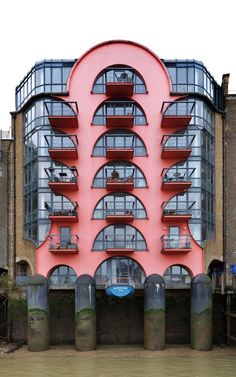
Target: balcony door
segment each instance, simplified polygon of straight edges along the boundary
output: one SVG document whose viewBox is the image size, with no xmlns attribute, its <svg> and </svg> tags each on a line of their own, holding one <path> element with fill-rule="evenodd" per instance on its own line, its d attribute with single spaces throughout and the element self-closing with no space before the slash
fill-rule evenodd
<svg viewBox="0 0 236 377">
<path fill-rule="evenodd" d="M 169 248 L 179 248 L 180 233 L 180 229 L 181 228 L 172 226 L 170 227 L 169 228 Z"/>
<path fill-rule="evenodd" d="M 61 247 L 67 247 L 68 245 L 71 241 L 71 228 L 69 227 L 60 227 L 60 243 Z"/>
</svg>

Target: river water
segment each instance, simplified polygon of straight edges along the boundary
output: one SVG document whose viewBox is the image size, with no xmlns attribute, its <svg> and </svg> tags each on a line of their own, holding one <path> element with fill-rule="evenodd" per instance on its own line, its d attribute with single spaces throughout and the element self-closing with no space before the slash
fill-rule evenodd
<svg viewBox="0 0 236 377">
<path fill-rule="evenodd" d="M 208 352 L 200 352 L 191 350 L 188 346 L 169 346 L 166 350 L 157 352 L 144 351 L 140 346 L 101 346 L 95 351 L 81 353 L 74 350 L 72 346 L 61 346 L 51 347 L 49 351 L 33 353 L 28 351 L 25 346 L 12 354 L 0 354 L 0 376 L 13 377 L 57 377 L 61 376 L 70 377 L 157 377 L 215 377 L 219 376 L 232 377 L 236 374 L 236 348 L 223 348 L 217 347 Z"/>
</svg>

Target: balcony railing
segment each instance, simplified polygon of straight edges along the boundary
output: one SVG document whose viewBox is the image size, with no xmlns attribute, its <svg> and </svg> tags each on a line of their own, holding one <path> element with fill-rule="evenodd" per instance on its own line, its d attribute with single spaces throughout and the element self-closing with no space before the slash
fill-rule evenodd
<svg viewBox="0 0 236 377">
<path fill-rule="evenodd" d="M 162 245 L 162 250 L 161 248 L 162 253 L 172 253 L 170 252 L 178 253 L 178 252 L 182 253 L 189 252 L 191 249 L 191 244 L 190 237 L 189 235 L 175 236 L 164 235 L 161 237 Z"/>
<path fill-rule="evenodd" d="M 132 191 L 134 187 L 134 179 L 133 177 L 123 178 L 117 178 L 110 177 L 106 178 L 106 186 L 107 190 L 112 191 L 118 191 L 122 190 L 127 191 Z"/>
<path fill-rule="evenodd" d="M 48 146 L 48 151 L 52 159 L 59 159 L 70 158 L 75 159 L 78 157 L 78 153 L 77 149 L 78 145 L 78 140 L 77 135 L 59 134 L 57 135 L 47 135 L 45 136 L 46 142 Z"/>
<path fill-rule="evenodd" d="M 56 222 L 66 221 L 67 222 L 74 222 L 78 221 L 78 217 L 77 210 L 78 206 L 77 202 L 70 202 L 55 201 L 51 202 L 45 202 L 45 207 L 48 211 L 49 215 L 48 218 Z"/>
<path fill-rule="evenodd" d="M 133 95 L 134 87 L 133 76 L 134 76 L 133 72 L 125 70 L 126 69 L 120 69 L 118 70 L 114 70 L 109 72 L 109 74 L 105 75 L 106 81 L 106 95 L 109 96 L 120 96 L 124 95 L 125 96 L 130 97 Z"/>
<path fill-rule="evenodd" d="M 67 236 L 61 235 L 51 235 L 49 236 L 50 242 L 49 247 L 49 251 L 54 254 L 74 254 L 78 253 L 78 236 L 76 235 L 71 235 Z"/>
<path fill-rule="evenodd" d="M 195 203 L 196 202 L 190 201 L 170 201 L 168 202 L 163 202 L 162 204 L 163 212 L 162 219 L 165 221 L 176 221 L 174 220 L 181 221 L 186 221 L 190 219 L 191 219 L 192 215 L 193 207 Z"/>
<path fill-rule="evenodd" d="M 71 168 L 63 167 L 58 167 L 54 168 L 46 168 L 45 171 L 49 178 L 49 187 L 54 190 L 60 189 L 64 190 L 77 190 L 78 188 L 78 176 L 77 178 L 78 173 L 76 167 Z"/>
<path fill-rule="evenodd" d="M 163 169 L 162 174 L 161 174 L 163 178 L 162 184 L 162 188 L 163 190 L 182 189 L 188 189 L 192 184 L 193 174 L 195 170 L 194 168 L 184 168 L 177 166 L 175 166 L 175 167 Z"/>
<path fill-rule="evenodd" d="M 68 102 L 52 101 L 47 101 L 44 103 L 48 114 L 48 117 L 51 127 L 58 129 L 65 128 L 77 128 L 78 126 L 78 109 L 77 102 L 71 102 L 73 101 Z"/>
<path fill-rule="evenodd" d="M 191 120 L 192 116 L 193 108 L 194 110 L 195 102 L 193 101 L 165 101 L 162 105 L 161 110 L 162 116 L 163 114 L 162 120 L 161 127 L 171 127 L 186 128 L 189 124 Z"/>
<path fill-rule="evenodd" d="M 162 155 L 161 153 L 162 158 L 166 158 L 167 159 L 172 158 L 176 159 L 177 158 L 182 158 L 187 159 L 190 154 L 192 150 L 192 144 L 195 137 L 195 135 L 172 134 L 167 134 L 169 135 L 163 135 L 162 140 L 161 138 L 162 151 Z"/>
<path fill-rule="evenodd" d="M 96 240 L 94 246 L 94 250 L 97 251 L 102 250 L 106 250 L 107 253 L 132 253 L 135 251 L 145 251 L 146 249 L 146 244 L 144 240 L 139 240 L 133 235 L 128 236 L 109 235 L 108 237 L 107 235 L 105 240 Z"/>
</svg>

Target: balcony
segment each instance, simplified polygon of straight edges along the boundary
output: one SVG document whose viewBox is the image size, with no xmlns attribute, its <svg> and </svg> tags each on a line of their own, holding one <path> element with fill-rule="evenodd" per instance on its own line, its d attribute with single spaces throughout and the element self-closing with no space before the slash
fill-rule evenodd
<svg viewBox="0 0 236 377">
<path fill-rule="evenodd" d="M 163 169 L 162 174 L 162 190 L 168 191 L 169 190 L 179 190 L 183 191 L 186 190 L 191 187 L 192 183 L 192 182 L 191 178 L 195 170 L 195 169 L 186 168 L 182 168 L 178 166 L 177 166 L 167 169 L 168 168 Z"/>
<path fill-rule="evenodd" d="M 52 254 L 65 255 L 78 254 L 78 236 L 76 235 L 71 235 L 66 237 L 62 235 L 50 235 L 49 237 L 50 239 L 49 250 Z"/>
<path fill-rule="evenodd" d="M 58 135 L 46 135 L 45 137 L 48 147 L 48 152 L 51 158 L 55 160 L 68 159 L 77 159 L 78 157 L 78 153 L 77 149 L 78 145 L 78 140 L 76 135 L 56 134 Z"/>
<path fill-rule="evenodd" d="M 162 217 L 162 221 L 169 222 L 185 222 L 191 219 L 192 217 L 192 212 L 195 202 L 185 201 L 170 201 L 168 202 L 163 202 L 162 206 L 163 210 Z"/>
<path fill-rule="evenodd" d="M 49 178 L 49 182 L 48 184 L 50 188 L 54 191 L 62 190 L 77 191 L 78 189 L 78 179 L 77 175 L 78 175 L 76 167 L 69 168 L 65 167 L 58 167 L 56 168 L 49 168 L 45 169 L 46 173 L 47 174 Z"/>
<path fill-rule="evenodd" d="M 107 222 L 118 223 L 129 223 L 133 221 L 134 220 L 134 216 L 136 209 L 134 209 L 135 202 L 134 201 L 130 201 L 120 202 L 116 201 L 114 202 L 106 202 L 106 209 L 104 210 L 106 219 Z"/>
<path fill-rule="evenodd" d="M 135 242 L 135 236 L 125 236 L 127 237 L 115 235 L 110 235 L 112 236 L 106 236 L 106 240 L 104 243 L 104 248 L 108 254 L 121 254 L 119 253 L 126 254 L 130 254 L 134 252 L 136 247 L 136 245 L 135 245 L 138 241 Z"/>
<path fill-rule="evenodd" d="M 117 96 L 122 97 L 122 96 L 127 97 L 131 97 L 133 96 L 134 88 L 134 84 L 133 79 L 134 75 L 132 71 L 124 69 L 121 69 L 117 70 L 109 71 L 109 76 L 108 73 L 105 77 L 106 84 L 106 95 L 112 97 L 112 96 L 117 97 Z"/>
<path fill-rule="evenodd" d="M 193 109 L 194 109 L 195 103 L 194 101 L 164 101 L 161 108 L 162 118 L 161 127 L 166 128 L 171 128 L 186 129 L 191 121 Z"/>
<path fill-rule="evenodd" d="M 133 177 L 123 178 L 119 178 L 107 177 L 106 180 L 106 189 L 109 191 L 132 191 L 134 187 L 134 179 Z"/>
<path fill-rule="evenodd" d="M 78 109 L 77 102 L 72 102 L 52 101 L 48 101 L 44 103 L 47 111 L 48 115 L 49 122 L 52 128 L 59 129 L 74 128 L 78 128 Z"/>
<path fill-rule="evenodd" d="M 162 244 L 161 253 L 166 254 L 182 254 L 187 253 L 191 251 L 191 246 L 190 237 L 189 235 L 177 236 L 171 236 L 163 235 L 161 238 Z"/>
<path fill-rule="evenodd" d="M 69 202 L 56 201 L 52 202 L 45 202 L 45 207 L 48 211 L 49 212 L 48 219 L 54 222 L 67 222 L 65 223 L 72 222 L 78 222 L 78 218 L 77 209 L 78 205 L 77 202 Z"/>
<path fill-rule="evenodd" d="M 134 146 L 133 148 L 134 140 L 134 135 L 116 134 L 109 134 L 105 135 L 105 148 L 106 158 L 109 159 L 132 159 L 134 155 Z"/>
<path fill-rule="evenodd" d="M 161 156 L 163 159 L 173 159 L 177 160 L 182 159 L 187 159 L 191 153 L 192 151 L 192 144 L 195 137 L 195 135 L 173 134 L 169 134 L 167 135 L 163 135 L 162 139 L 161 140 L 162 149 Z"/>
<path fill-rule="evenodd" d="M 106 127 L 109 128 L 132 128 L 134 125 L 134 116 L 132 115 L 107 115 L 106 118 Z"/>
</svg>

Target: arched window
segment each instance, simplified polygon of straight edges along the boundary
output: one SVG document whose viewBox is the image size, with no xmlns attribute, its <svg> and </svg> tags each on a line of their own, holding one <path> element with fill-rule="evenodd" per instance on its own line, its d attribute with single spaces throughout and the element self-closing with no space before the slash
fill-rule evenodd
<svg viewBox="0 0 236 377">
<path fill-rule="evenodd" d="M 99 106 L 94 115 L 92 125 L 106 125 L 106 116 L 133 116 L 135 125 L 146 125 L 147 123 L 146 117 L 143 110 L 141 108 L 136 102 L 132 100 L 122 99 L 116 99 L 110 100 L 104 102 Z"/>
<path fill-rule="evenodd" d="M 132 149 L 134 156 L 146 156 L 147 154 L 146 148 L 142 140 L 135 134 L 130 132 L 124 131 L 116 131 L 114 132 L 110 132 L 103 135 L 98 139 L 94 147 L 92 155 L 95 156 L 105 156 L 107 149 Z"/>
<path fill-rule="evenodd" d="M 122 250 L 145 251 L 147 250 L 147 246 L 145 241 L 141 233 L 135 228 L 129 225 L 119 224 L 114 224 L 116 225 L 111 225 L 103 229 L 97 236 L 94 242 L 93 249 L 95 251 L 104 251 L 108 249 Z"/>
<path fill-rule="evenodd" d="M 170 287 L 173 285 L 177 284 L 179 285 L 184 284 L 188 284 L 189 285 L 191 281 L 191 276 L 185 267 L 184 267 L 180 265 L 173 265 L 169 267 L 168 267 L 165 272 L 163 276 L 167 287 L 169 286 Z"/>
<path fill-rule="evenodd" d="M 54 268 L 49 278 L 49 282 L 51 286 L 74 286 L 77 276 L 75 271 L 70 267 L 65 265 L 61 265 Z"/>
<path fill-rule="evenodd" d="M 134 93 L 138 94 L 147 93 L 145 82 L 141 76 L 136 70 L 131 67 L 122 65 L 112 66 L 108 67 L 101 72 L 97 77 L 94 83 L 92 91 L 95 94 L 106 93 L 106 83 L 112 83 L 120 82 L 133 83 L 134 85 Z"/>
<path fill-rule="evenodd" d="M 117 215 L 132 214 L 136 218 L 142 219 L 147 217 L 145 208 L 141 202 L 134 196 L 130 194 L 126 193 L 114 193 L 107 195 L 100 200 L 96 206 L 93 215 L 93 219 L 103 219 L 110 215 Z"/>
<path fill-rule="evenodd" d="M 113 177 L 113 173 L 114 171 L 119 174 L 115 177 L 121 181 L 124 181 L 130 178 L 132 178 L 134 183 L 134 187 L 138 188 L 147 187 L 146 179 L 140 169 L 136 167 L 137 166 L 133 164 L 125 161 L 117 161 L 105 165 L 97 172 L 95 178 L 94 178 L 92 187 L 97 188 L 101 188 L 106 187 L 107 178 L 111 178 Z"/>
<path fill-rule="evenodd" d="M 102 289 L 108 281 L 112 281 L 115 284 L 124 283 L 130 279 L 134 282 L 136 288 L 139 287 L 143 287 L 145 276 L 144 270 L 142 268 L 139 264 L 130 258 L 126 257 L 114 257 L 106 260 L 96 269 L 95 276 L 96 286 L 101 286 Z"/>
</svg>

